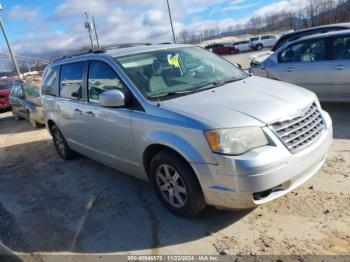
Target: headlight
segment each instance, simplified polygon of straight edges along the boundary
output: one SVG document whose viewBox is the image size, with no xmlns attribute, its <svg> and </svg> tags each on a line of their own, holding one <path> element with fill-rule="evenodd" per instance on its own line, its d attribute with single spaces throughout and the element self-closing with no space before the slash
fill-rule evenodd
<svg viewBox="0 0 350 262">
<path fill-rule="evenodd" d="M 244 127 L 242 128 L 238 128 L 222 129 L 205 131 L 204 133 L 213 152 L 230 155 L 239 155 L 247 152 L 252 149 L 263 146 L 269 144 L 264 132 L 258 127 Z"/>
</svg>

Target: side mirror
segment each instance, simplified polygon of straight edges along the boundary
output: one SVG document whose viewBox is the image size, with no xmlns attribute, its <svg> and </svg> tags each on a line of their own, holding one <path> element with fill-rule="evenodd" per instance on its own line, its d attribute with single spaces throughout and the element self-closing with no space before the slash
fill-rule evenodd
<svg viewBox="0 0 350 262">
<path fill-rule="evenodd" d="M 102 106 L 107 107 L 122 107 L 126 105 L 127 99 L 126 95 L 120 90 L 115 90 L 117 89 L 113 90 L 109 90 L 104 92 L 100 94 L 99 101 Z"/>
<path fill-rule="evenodd" d="M 23 99 L 25 98 L 25 95 L 23 91 L 22 91 L 18 93 L 18 98 Z"/>
<path fill-rule="evenodd" d="M 242 69 L 242 68 L 241 64 L 237 63 L 233 63 L 237 68 Z"/>
</svg>

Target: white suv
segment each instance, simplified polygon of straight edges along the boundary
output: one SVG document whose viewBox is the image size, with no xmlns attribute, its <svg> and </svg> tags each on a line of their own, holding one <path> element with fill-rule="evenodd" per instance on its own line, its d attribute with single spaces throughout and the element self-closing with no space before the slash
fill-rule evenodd
<svg viewBox="0 0 350 262">
<path fill-rule="evenodd" d="M 261 50 L 265 47 L 270 47 L 274 45 L 277 42 L 278 38 L 276 35 L 262 35 L 264 36 L 259 36 L 251 38 L 250 41 L 250 47 L 255 50 Z"/>
</svg>

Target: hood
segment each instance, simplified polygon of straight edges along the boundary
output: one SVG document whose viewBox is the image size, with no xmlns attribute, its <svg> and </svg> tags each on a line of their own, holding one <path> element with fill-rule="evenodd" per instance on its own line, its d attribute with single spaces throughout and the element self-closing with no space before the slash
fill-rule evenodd
<svg viewBox="0 0 350 262">
<path fill-rule="evenodd" d="M 251 59 L 254 60 L 255 63 L 259 64 L 265 61 L 268 57 L 274 53 L 275 52 L 270 51 L 270 52 L 261 53 L 257 55 L 253 56 L 251 56 Z"/>
<path fill-rule="evenodd" d="M 0 95 L 3 96 L 9 96 L 11 92 L 11 89 L 0 89 Z"/>
<path fill-rule="evenodd" d="M 200 122 L 215 124 L 214 128 L 225 128 L 239 126 L 261 125 L 261 126 L 275 122 L 287 117 L 301 109 L 303 109 L 311 104 L 315 99 L 315 95 L 311 92 L 299 87 L 290 84 L 253 76 L 243 80 L 212 89 L 168 100 L 161 102 L 161 106 L 179 113 L 195 118 Z"/>
<path fill-rule="evenodd" d="M 37 106 L 41 106 L 41 100 L 40 96 L 38 97 L 36 97 L 28 99 L 28 100 L 32 102 Z"/>
</svg>

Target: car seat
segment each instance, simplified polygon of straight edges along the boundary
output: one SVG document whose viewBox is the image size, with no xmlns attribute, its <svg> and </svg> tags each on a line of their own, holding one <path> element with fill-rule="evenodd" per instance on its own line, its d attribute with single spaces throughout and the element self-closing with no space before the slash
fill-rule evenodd
<svg viewBox="0 0 350 262">
<path fill-rule="evenodd" d="M 150 79 L 149 84 L 149 90 L 151 93 L 158 92 L 164 90 L 166 90 L 168 87 L 163 77 L 162 72 L 162 68 L 160 63 L 156 61 L 153 64 L 153 75 Z"/>
</svg>

